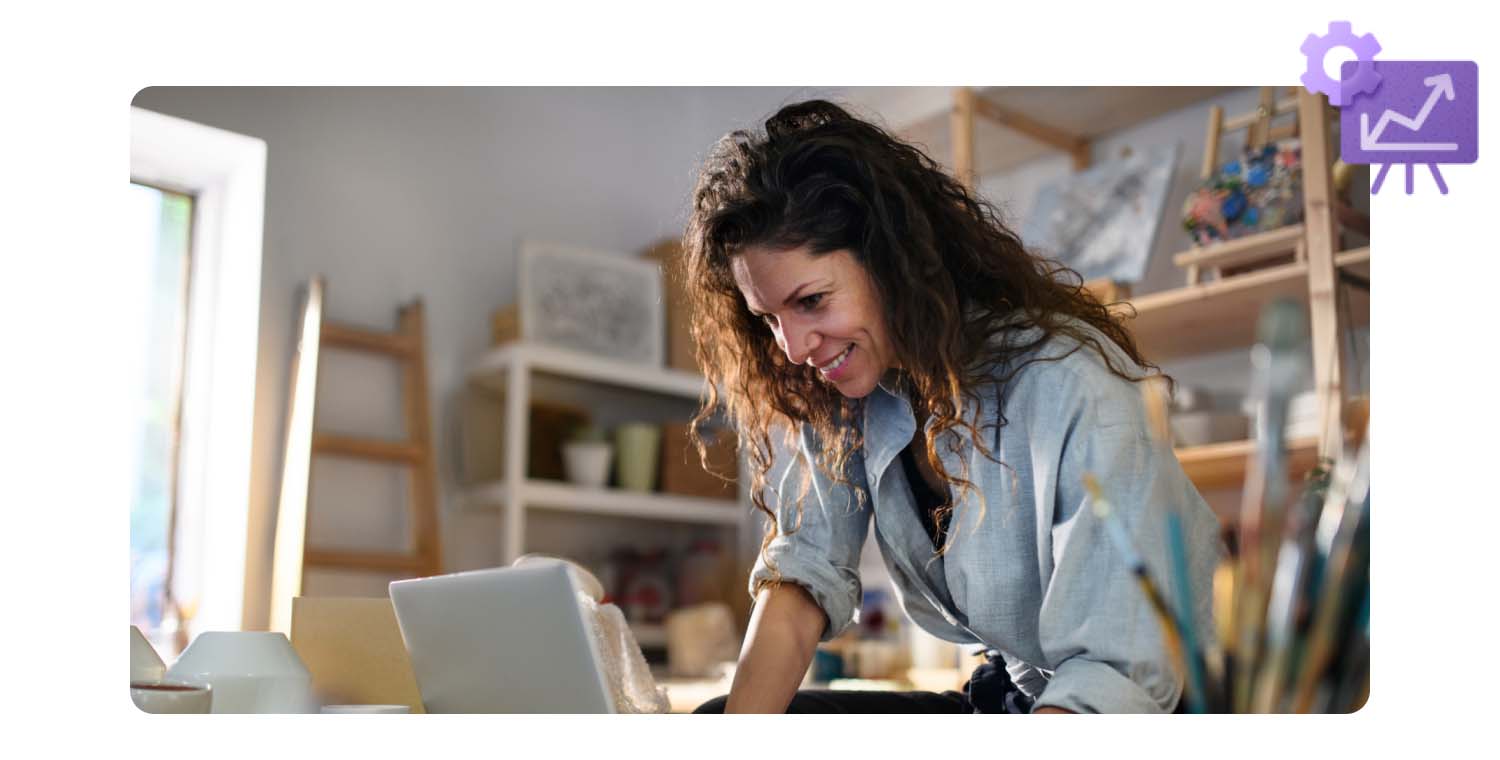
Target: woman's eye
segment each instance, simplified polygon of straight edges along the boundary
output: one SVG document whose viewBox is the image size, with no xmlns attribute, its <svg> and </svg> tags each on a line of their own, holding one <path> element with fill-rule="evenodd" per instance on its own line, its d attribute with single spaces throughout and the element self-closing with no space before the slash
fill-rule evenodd
<svg viewBox="0 0 1500 760">
<path fill-rule="evenodd" d="M 824 294 L 820 293 L 806 296 L 799 300 L 799 303 L 806 309 L 811 309 L 816 307 L 821 301 Z"/>
</svg>

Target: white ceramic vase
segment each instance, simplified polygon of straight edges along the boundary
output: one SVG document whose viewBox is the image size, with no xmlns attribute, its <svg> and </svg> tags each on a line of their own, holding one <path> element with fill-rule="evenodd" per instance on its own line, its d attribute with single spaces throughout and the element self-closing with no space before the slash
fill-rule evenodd
<svg viewBox="0 0 1500 760">
<path fill-rule="evenodd" d="M 273 632 L 206 632 L 198 635 L 166 673 L 168 679 L 211 686 L 213 692 L 212 709 L 213 713 L 315 713 L 319 708 L 313 694 L 310 674 L 284 634 Z"/>
</svg>

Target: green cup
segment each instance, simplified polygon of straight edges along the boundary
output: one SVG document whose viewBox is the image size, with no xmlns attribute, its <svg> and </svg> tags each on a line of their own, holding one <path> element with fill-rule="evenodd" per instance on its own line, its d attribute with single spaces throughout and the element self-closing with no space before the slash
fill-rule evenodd
<svg viewBox="0 0 1500 760">
<path fill-rule="evenodd" d="M 655 490 L 660 457 L 661 427 L 655 424 L 645 423 L 628 423 L 617 426 L 615 431 L 616 455 L 616 479 L 620 488 L 640 492 L 650 492 Z"/>
</svg>

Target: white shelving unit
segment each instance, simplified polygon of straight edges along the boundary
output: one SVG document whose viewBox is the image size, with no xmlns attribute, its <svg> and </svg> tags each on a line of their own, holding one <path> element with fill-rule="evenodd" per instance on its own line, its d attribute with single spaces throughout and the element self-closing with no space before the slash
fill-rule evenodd
<svg viewBox="0 0 1500 760">
<path fill-rule="evenodd" d="M 739 527 L 745 517 L 736 499 L 707 499 L 660 493 L 643 493 L 607 488 L 587 488 L 561 482 L 527 478 L 528 413 L 534 374 L 540 373 L 651 395 L 699 401 L 706 390 L 703 376 L 679 370 L 626 363 L 550 346 L 518 341 L 493 350 L 480 359 L 469 371 L 466 379 L 473 386 L 504 396 L 504 454 L 501 479 L 476 485 L 465 492 L 465 500 L 471 507 L 498 508 L 502 516 L 502 563 L 509 564 L 525 552 L 527 511 L 537 509 L 644 519 Z"/>
<path fill-rule="evenodd" d="M 730 499 L 706 499 L 659 493 L 641 493 L 605 488 L 587 488 L 554 481 L 527 479 L 521 489 L 521 504 L 526 508 L 540 508 L 607 515 L 711 524 L 735 525 L 739 523 L 738 503 Z M 493 504 L 503 509 L 508 508 L 511 495 L 507 483 L 501 481 L 480 486 L 469 491 L 469 499 L 475 504 Z"/>
<path fill-rule="evenodd" d="M 517 377 L 536 371 L 661 395 L 694 399 L 700 398 L 705 389 L 706 381 L 701 375 L 674 369 L 623 362 L 566 349 L 526 342 L 514 342 L 493 350 L 480 359 L 468 374 L 472 383 L 496 392 L 504 392 L 508 383 Z"/>
</svg>

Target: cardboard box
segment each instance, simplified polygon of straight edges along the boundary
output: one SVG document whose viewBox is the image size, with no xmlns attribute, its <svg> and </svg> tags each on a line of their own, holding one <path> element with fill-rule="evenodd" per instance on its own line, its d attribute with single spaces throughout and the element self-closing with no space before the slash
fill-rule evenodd
<svg viewBox="0 0 1500 760">
<path fill-rule="evenodd" d="M 679 269 L 682 254 L 680 240 L 670 239 L 659 243 L 646 251 L 644 257 L 662 263 L 666 312 L 666 329 L 667 365 L 673 369 L 702 373 L 694 353 L 694 345 L 690 330 L 691 311 Z"/>
<path fill-rule="evenodd" d="M 314 597 L 296 597 L 293 601 L 290 643 L 311 673 L 313 689 L 320 704 L 405 704 L 416 714 L 425 710 L 390 598 Z"/>
<path fill-rule="evenodd" d="M 737 493 L 735 482 L 738 472 L 737 443 L 732 433 L 726 430 L 711 431 L 712 438 L 708 447 L 708 462 L 711 470 L 731 479 L 726 481 L 703 468 L 697 449 L 689 440 L 688 423 L 670 423 L 663 426 L 661 476 L 661 490 L 666 493 L 707 498 L 736 499 Z"/>
</svg>

